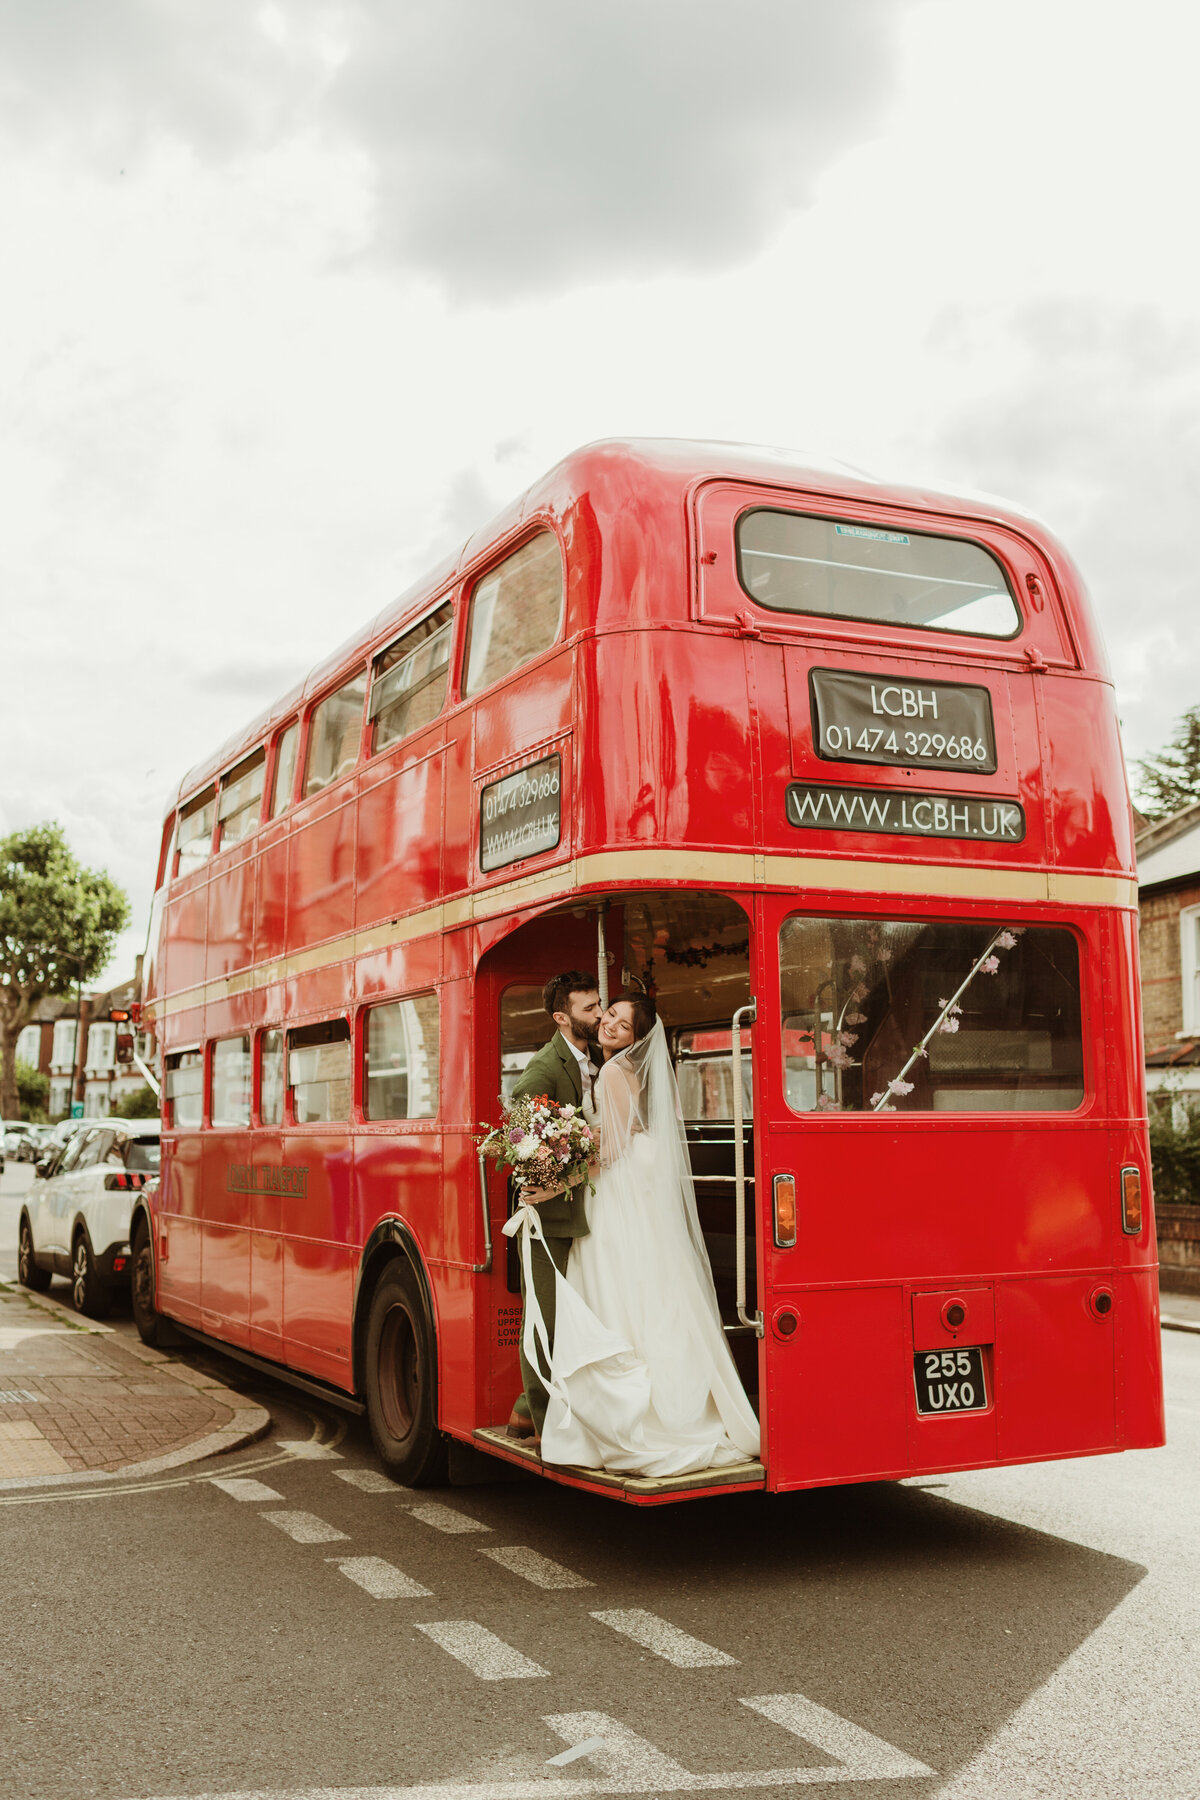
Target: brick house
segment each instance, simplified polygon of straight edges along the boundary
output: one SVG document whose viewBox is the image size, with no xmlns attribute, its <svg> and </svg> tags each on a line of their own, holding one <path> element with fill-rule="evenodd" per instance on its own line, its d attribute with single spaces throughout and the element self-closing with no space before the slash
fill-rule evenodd
<svg viewBox="0 0 1200 1800">
<path fill-rule="evenodd" d="M 76 1055 L 76 1005 L 72 1001 L 53 1026 L 49 1069 L 50 1081 L 49 1114 L 54 1119 L 70 1112 L 73 1099 L 82 1102 L 84 1117 L 107 1117 L 118 1100 L 144 1086 L 145 1077 L 134 1061 L 125 1058 L 119 1039 L 130 1038 L 138 1056 L 153 1067 L 154 1049 L 152 1036 L 112 1019 L 113 1010 L 127 1010 L 140 991 L 140 968 L 135 978 L 103 993 L 84 993 L 77 1009 L 82 1055 Z"/>
<path fill-rule="evenodd" d="M 1194 1096 L 1200 1103 L 1200 801 L 1140 830 L 1135 840 L 1138 868 L 1144 1039 L 1149 1093 L 1165 1090 L 1181 1097 Z"/>
</svg>

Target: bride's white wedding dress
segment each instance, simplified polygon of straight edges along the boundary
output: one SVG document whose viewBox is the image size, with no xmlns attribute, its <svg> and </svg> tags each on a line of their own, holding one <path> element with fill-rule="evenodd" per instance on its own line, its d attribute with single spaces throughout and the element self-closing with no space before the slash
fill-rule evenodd
<svg viewBox="0 0 1200 1800">
<path fill-rule="evenodd" d="M 647 1037 L 605 1064 L 597 1084 L 602 1162 L 588 1206 L 589 1234 L 573 1241 L 566 1277 L 557 1276 L 555 1336 L 541 1449 L 543 1461 L 652 1476 L 674 1476 L 758 1456 L 759 1424 L 737 1374 L 721 1323 L 711 1272 L 701 1234 L 671 1063 L 661 1022 Z M 521 1208 L 523 1238 L 541 1233 L 535 1207 Z M 526 1315 L 527 1337 L 545 1336 L 540 1317 Z"/>
</svg>

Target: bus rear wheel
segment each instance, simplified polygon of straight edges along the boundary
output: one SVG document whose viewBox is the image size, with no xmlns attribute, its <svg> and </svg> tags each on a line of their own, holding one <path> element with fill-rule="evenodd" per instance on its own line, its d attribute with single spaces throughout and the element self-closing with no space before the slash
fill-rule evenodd
<svg viewBox="0 0 1200 1800">
<path fill-rule="evenodd" d="M 365 1378 L 367 1414 L 375 1449 L 386 1472 L 399 1482 L 416 1488 L 445 1481 L 447 1463 L 446 1444 L 436 1422 L 436 1357 L 433 1325 L 417 1274 L 408 1261 L 399 1258 L 388 1265 L 381 1276 L 371 1300 L 366 1333 Z"/>
<path fill-rule="evenodd" d="M 134 1230 L 131 1248 L 130 1304 L 134 1322 L 142 1342 L 151 1347 L 159 1347 L 163 1339 L 163 1321 L 154 1306 L 154 1272 L 153 1249 L 149 1230 L 143 1220 L 139 1220 Z"/>
</svg>

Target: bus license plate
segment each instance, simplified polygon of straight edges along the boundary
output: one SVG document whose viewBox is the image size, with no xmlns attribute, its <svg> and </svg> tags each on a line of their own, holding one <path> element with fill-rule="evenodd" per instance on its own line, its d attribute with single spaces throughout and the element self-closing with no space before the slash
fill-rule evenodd
<svg viewBox="0 0 1200 1800">
<path fill-rule="evenodd" d="M 917 1406 L 919 1414 L 941 1414 L 984 1409 L 988 1403 L 985 1380 L 982 1347 L 956 1347 L 950 1350 L 917 1352 L 914 1357 L 914 1372 Z"/>
</svg>

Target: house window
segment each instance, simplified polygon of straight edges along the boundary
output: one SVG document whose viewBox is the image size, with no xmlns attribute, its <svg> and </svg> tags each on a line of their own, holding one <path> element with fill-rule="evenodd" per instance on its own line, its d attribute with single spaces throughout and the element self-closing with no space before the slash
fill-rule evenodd
<svg viewBox="0 0 1200 1800">
<path fill-rule="evenodd" d="M 1183 1034 L 1200 1036 L 1200 905 L 1180 910 L 1179 920 L 1181 953 L 1182 1013 L 1181 1023 Z"/>
<path fill-rule="evenodd" d="M 108 1023 L 97 1023 L 92 1025 L 88 1033 L 86 1059 L 86 1065 L 89 1071 L 106 1073 L 115 1066 L 115 1025 Z"/>
</svg>

